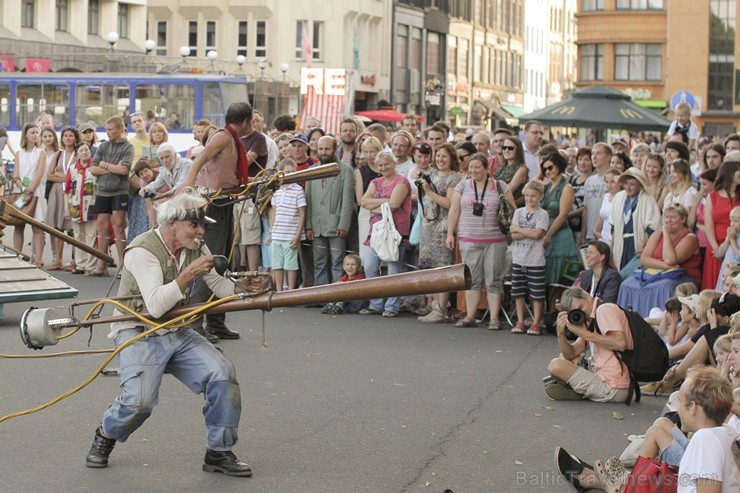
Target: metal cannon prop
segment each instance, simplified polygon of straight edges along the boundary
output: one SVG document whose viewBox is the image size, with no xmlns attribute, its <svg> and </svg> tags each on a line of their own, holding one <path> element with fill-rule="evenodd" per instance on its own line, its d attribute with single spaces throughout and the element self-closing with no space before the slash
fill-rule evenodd
<svg viewBox="0 0 740 493">
<path fill-rule="evenodd" d="M 458 264 L 453 266 L 385 276 L 362 280 L 311 287 L 279 292 L 272 292 L 250 297 L 246 296 L 239 300 L 230 301 L 204 311 L 205 314 L 261 309 L 268 311 L 277 307 L 292 307 L 310 304 L 322 304 L 338 301 L 350 301 L 380 298 L 449 292 L 469 289 L 471 282 L 470 272 L 466 265 Z M 21 337 L 25 345 L 32 349 L 40 349 L 45 346 L 57 344 L 63 330 L 80 327 L 136 320 L 133 315 L 121 315 L 80 321 L 72 315 L 67 316 L 55 308 L 30 308 L 23 313 L 20 326 Z M 171 310 L 160 318 L 167 320 L 184 315 L 204 304 L 194 304 Z M 146 317 L 150 317 L 148 313 L 141 313 Z M 96 302 L 101 300 L 90 300 Z"/>
</svg>

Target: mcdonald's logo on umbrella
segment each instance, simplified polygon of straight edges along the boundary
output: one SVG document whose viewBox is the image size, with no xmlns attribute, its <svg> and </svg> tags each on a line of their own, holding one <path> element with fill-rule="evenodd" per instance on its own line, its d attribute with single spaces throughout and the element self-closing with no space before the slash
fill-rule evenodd
<svg viewBox="0 0 740 493">
<path fill-rule="evenodd" d="M 625 118 L 638 119 L 643 119 L 644 117 L 638 112 L 632 109 L 626 109 L 622 108 L 621 107 L 620 112 Z"/>
<path fill-rule="evenodd" d="M 575 106 L 562 106 L 558 108 L 557 108 L 551 112 L 551 114 L 572 115 L 575 111 Z"/>
</svg>

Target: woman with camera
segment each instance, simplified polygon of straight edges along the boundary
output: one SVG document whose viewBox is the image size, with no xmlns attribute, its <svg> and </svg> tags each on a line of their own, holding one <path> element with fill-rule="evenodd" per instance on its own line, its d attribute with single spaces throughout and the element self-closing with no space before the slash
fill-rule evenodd
<svg viewBox="0 0 740 493">
<path fill-rule="evenodd" d="M 370 232 L 373 225 L 381 220 L 381 207 L 383 203 L 388 203 L 392 212 L 393 221 L 396 229 L 403 238 L 399 246 L 398 260 L 394 262 L 386 262 L 388 275 L 404 272 L 404 256 L 410 230 L 411 196 L 409 183 L 406 177 L 397 173 L 395 159 L 392 153 L 384 151 L 377 154 L 375 161 L 377 169 L 382 176 L 371 181 L 361 201 L 361 206 L 371 211 L 370 226 Z M 382 298 L 370 300 L 368 308 L 360 310 L 360 314 L 381 314 L 385 317 L 396 317 L 399 311 L 402 298 L 398 297 L 387 298 L 384 304 Z M 362 260 L 367 278 L 378 277 L 380 270 L 380 260 L 375 250 L 370 246 L 365 252 Z M 368 237 L 364 245 L 370 245 Z"/>
<path fill-rule="evenodd" d="M 471 160 L 469 166 L 470 179 L 459 182 L 452 195 L 449 213 L 446 246 L 453 252 L 456 244 L 455 233 L 457 232 L 461 257 L 470 270 L 472 278 L 471 289 L 465 292 L 466 316 L 457 323 L 456 327 L 477 327 L 476 314 L 481 295 L 481 287 L 485 279 L 490 317 L 489 330 L 499 330 L 498 318 L 502 299 L 507 239 L 499 227 L 500 196 L 503 195 L 513 205 L 515 200 L 508 185 L 502 182 L 492 179 L 488 172 L 488 158 L 484 155 L 478 152 Z"/>
<path fill-rule="evenodd" d="M 454 190 L 461 178 L 458 172 L 459 166 L 459 161 L 453 145 L 449 143 L 444 143 L 437 148 L 435 156 L 435 168 L 428 174 L 422 173 L 416 181 L 420 205 L 417 213 L 422 215 L 422 230 L 419 248 L 419 268 L 424 269 L 448 266 L 452 264 L 454 259 L 454 251 L 447 248 L 446 243 L 448 224 L 448 215 Z M 431 305 L 432 311 L 427 315 L 418 319 L 425 323 L 438 323 L 446 320 L 445 312 L 448 304 L 449 292 L 434 294 L 434 300 Z"/>
<path fill-rule="evenodd" d="M 507 136 L 501 145 L 502 153 L 506 164 L 495 169 L 493 177 L 507 184 L 512 190 L 512 195 L 516 202 L 516 206 L 520 207 L 524 205 L 524 198 L 522 194 L 524 186 L 528 180 L 528 169 L 525 162 L 525 156 L 522 143 L 517 137 Z"/>
</svg>

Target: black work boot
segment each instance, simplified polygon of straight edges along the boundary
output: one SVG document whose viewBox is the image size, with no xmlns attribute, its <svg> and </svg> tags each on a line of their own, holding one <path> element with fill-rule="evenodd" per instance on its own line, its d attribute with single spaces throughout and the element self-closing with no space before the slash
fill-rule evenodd
<svg viewBox="0 0 740 493">
<path fill-rule="evenodd" d="M 216 336 L 220 339 L 230 339 L 232 340 L 241 338 L 239 332 L 233 331 L 228 328 L 225 324 L 219 323 L 215 323 L 211 325 L 206 324 L 206 332 Z"/>
<path fill-rule="evenodd" d="M 219 338 L 218 336 L 207 331 L 201 326 L 197 326 L 193 327 L 196 332 L 202 336 L 209 342 L 213 344 L 215 344 L 219 342 Z"/>
<path fill-rule="evenodd" d="M 208 472 L 220 472 L 230 476 L 245 477 L 252 477 L 252 471 L 249 465 L 243 462 L 239 461 L 232 451 L 228 451 L 224 452 L 214 451 L 207 449 L 202 470 Z"/>
<path fill-rule="evenodd" d="M 93 443 L 89 452 L 86 458 L 86 466 L 93 468 L 103 468 L 107 467 L 109 457 L 115 445 L 116 441 L 115 439 L 105 437 L 102 433 L 100 426 L 96 431 Z"/>
</svg>

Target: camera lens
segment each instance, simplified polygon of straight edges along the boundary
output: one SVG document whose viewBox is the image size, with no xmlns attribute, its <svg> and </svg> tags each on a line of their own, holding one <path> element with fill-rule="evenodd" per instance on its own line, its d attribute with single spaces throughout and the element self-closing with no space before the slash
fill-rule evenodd
<svg viewBox="0 0 740 493">
<path fill-rule="evenodd" d="M 575 309 L 568 312 L 568 321 L 573 325 L 585 325 L 587 318 L 586 314 L 583 310 Z"/>
</svg>

